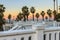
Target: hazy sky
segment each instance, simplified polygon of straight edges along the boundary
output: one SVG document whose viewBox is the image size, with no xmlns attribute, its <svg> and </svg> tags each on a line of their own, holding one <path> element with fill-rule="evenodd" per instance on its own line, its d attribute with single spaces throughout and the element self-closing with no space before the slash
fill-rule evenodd
<svg viewBox="0 0 60 40">
<path fill-rule="evenodd" d="M 34 6 L 35 7 L 37 12 L 41 12 L 41 10 L 47 11 L 45 10 L 50 9 L 54 10 L 53 9 L 53 0 L 0 0 L 0 4 L 4 4 L 4 5 L 6 8 L 5 15 L 12 14 L 13 15 L 14 14 L 15 15 L 20 12 L 21 8 L 26 5 L 27 6 L 30 8 L 32 6 Z M 58 0 L 59 4 L 60 6 L 60 0 Z"/>
</svg>

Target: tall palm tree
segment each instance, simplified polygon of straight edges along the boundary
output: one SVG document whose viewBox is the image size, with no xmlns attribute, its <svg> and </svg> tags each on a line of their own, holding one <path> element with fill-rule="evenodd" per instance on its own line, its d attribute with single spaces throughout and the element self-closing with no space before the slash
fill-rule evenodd
<svg viewBox="0 0 60 40">
<path fill-rule="evenodd" d="M 47 13 L 49 17 L 49 21 L 50 20 L 52 12 L 53 11 L 49 9 L 48 8 Z"/>
<path fill-rule="evenodd" d="M 48 17 L 46 15 L 45 19 L 48 20 Z"/>
<path fill-rule="evenodd" d="M 8 15 L 9 23 L 11 23 L 11 14 Z"/>
<path fill-rule="evenodd" d="M 45 13 L 43 10 L 41 13 L 43 20 L 44 22 L 44 17 Z"/>
<path fill-rule="evenodd" d="M 23 6 L 22 9 L 23 14 L 24 18 L 24 21 L 26 21 L 26 16 L 29 11 L 27 6 Z"/>
<path fill-rule="evenodd" d="M 5 12 L 5 8 L 1 3 L 0 5 L 0 31 L 3 31 L 3 27 L 2 27 L 4 23 L 3 19 L 4 15 L 3 13 Z"/>
<path fill-rule="evenodd" d="M 35 13 L 37 14 L 35 15 L 37 19 L 38 22 L 39 14 L 40 13 Z"/>
<path fill-rule="evenodd" d="M 60 14 L 59 12 L 56 16 L 56 21 L 60 22 Z"/>
<path fill-rule="evenodd" d="M 21 12 L 17 15 L 17 20 L 19 21 L 20 19 L 20 22 L 23 18 L 23 16 Z"/>
<path fill-rule="evenodd" d="M 57 11 L 55 9 L 53 12 L 54 16 L 54 20 L 56 20 Z"/>
<path fill-rule="evenodd" d="M 25 15 L 27 16 L 27 20 L 28 22 L 28 17 L 30 13 L 29 12 Z"/>
<path fill-rule="evenodd" d="M 33 17 L 33 21 L 34 21 L 34 17 L 35 9 L 36 8 L 32 7 L 30 8 L 30 12 L 31 12 Z"/>
</svg>

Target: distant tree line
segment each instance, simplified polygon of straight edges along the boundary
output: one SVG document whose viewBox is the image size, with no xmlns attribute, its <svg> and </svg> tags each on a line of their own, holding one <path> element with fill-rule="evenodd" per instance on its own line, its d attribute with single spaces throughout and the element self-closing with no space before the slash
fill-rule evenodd
<svg viewBox="0 0 60 40">
<path fill-rule="evenodd" d="M 47 13 L 49 17 L 49 22 L 52 16 L 52 13 L 54 15 L 54 19 L 55 21 L 60 21 L 59 19 L 60 17 L 59 16 L 60 14 L 59 13 L 58 14 L 56 10 L 52 11 L 51 9 L 48 9 L 46 13 L 44 11 L 41 11 L 41 13 L 37 13 L 35 14 L 35 12 L 36 10 L 35 7 L 31 7 L 29 12 L 29 8 L 27 6 L 23 6 L 21 10 L 23 11 L 18 14 L 16 19 L 17 21 L 21 21 L 23 19 L 23 21 L 28 21 L 28 17 L 30 15 L 30 13 L 32 13 L 33 21 L 34 21 L 34 17 L 36 17 L 38 22 L 38 19 L 40 17 L 40 15 L 42 16 L 42 19 L 44 21 L 44 17 L 45 15 Z M 8 15 L 8 19 L 9 19 L 9 24 L 11 19 L 11 14 Z M 45 18 L 48 19 L 47 15 Z M 35 14 L 35 15 L 34 14 Z"/>
<path fill-rule="evenodd" d="M 57 13 L 57 11 L 55 10 L 53 11 L 51 9 L 48 9 L 46 13 L 44 11 L 41 11 L 41 13 L 37 13 L 35 14 L 36 11 L 35 7 L 31 7 L 29 12 L 29 8 L 27 6 L 24 6 L 22 7 L 22 12 L 19 13 L 19 14 L 17 15 L 17 18 L 16 18 L 17 20 L 21 20 L 24 19 L 25 22 L 27 20 L 28 21 L 28 17 L 30 13 L 32 13 L 33 21 L 34 21 L 34 17 L 36 17 L 38 22 L 38 19 L 40 17 L 41 14 L 42 18 L 44 22 L 44 17 L 45 15 L 47 13 L 49 17 L 50 20 L 52 16 L 52 13 L 54 15 L 54 19 L 56 21 L 57 20 L 57 15 L 60 13 Z M 48 19 L 48 17 L 46 16 L 46 19 Z M 35 14 L 35 15 L 34 15 Z"/>
</svg>

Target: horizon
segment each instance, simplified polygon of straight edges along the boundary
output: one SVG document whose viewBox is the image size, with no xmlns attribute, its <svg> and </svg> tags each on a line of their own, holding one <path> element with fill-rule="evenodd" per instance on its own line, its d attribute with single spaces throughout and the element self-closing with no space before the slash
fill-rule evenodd
<svg viewBox="0 0 60 40">
<path fill-rule="evenodd" d="M 53 10 L 53 0 L 17 0 L 19 1 L 15 0 L 0 0 L 0 4 L 1 4 L 5 5 L 3 6 L 6 7 L 4 14 L 5 16 L 3 17 L 7 18 L 10 13 L 12 15 L 12 19 L 14 17 L 15 19 L 17 15 L 20 11 L 21 13 L 21 9 L 23 6 L 27 6 L 30 10 L 30 7 L 33 7 L 31 6 L 35 7 L 36 11 L 36 13 L 39 12 L 37 13 L 41 13 L 41 11 L 45 11 L 45 12 L 49 9 Z M 60 5 L 60 0 L 58 0 L 58 5 Z"/>
</svg>

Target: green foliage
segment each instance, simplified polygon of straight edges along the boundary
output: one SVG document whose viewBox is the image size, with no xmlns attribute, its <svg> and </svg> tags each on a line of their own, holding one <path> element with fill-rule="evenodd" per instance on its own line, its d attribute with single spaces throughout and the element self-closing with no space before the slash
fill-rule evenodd
<svg viewBox="0 0 60 40">
<path fill-rule="evenodd" d="M 22 8 L 23 18 L 24 16 L 24 20 L 25 22 L 27 18 L 28 20 L 29 11 L 27 6 L 23 6 Z"/>
<path fill-rule="evenodd" d="M 45 13 L 46 12 L 42 11 L 41 14 L 43 18 L 43 22 L 44 21 L 44 17 Z"/>
<path fill-rule="evenodd" d="M 8 15 L 9 23 L 11 22 L 11 14 Z"/>
<path fill-rule="evenodd" d="M 3 12 L 5 12 L 5 8 L 1 3 L 0 6 L 0 31 L 3 31 L 3 27 L 2 27 L 4 23 L 5 23 L 3 19 L 4 15 Z"/>
<path fill-rule="evenodd" d="M 23 6 L 22 9 L 23 15 L 26 15 L 28 12 L 28 7 L 27 6 Z"/>
<path fill-rule="evenodd" d="M 35 15 L 37 19 L 38 22 L 39 14 L 40 13 L 35 13 L 37 14 Z"/>
<path fill-rule="evenodd" d="M 54 19 L 55 21 L 56 19 L 57 11 L 55 10 L 53 11 Z"/>
<path fill-rule="evenodd" d="M 23 14 L 21 13 L 20 12 L 17 16 L 17 21 L 19 21 L 20 19 L 20 22 L 23 18 Z"/>
<path fill-rule="evenodd" d="M 8 19 L 11 19 L 11 14 L 9 14 L 8 17 Z"/>
<path fill-rule="evenodd" d="M 32 7 L 30 8 L 30 12 L 34 14 L 35 13 L 35 9 L 36 8 Z"/>
<path fill-rule="evenodd" d="M 49 9 L 48 8 L 47 13 L 49 16 L 50 18 L 52 13 L 52 10 Z"/>
<path fill-rule="evenodd" d="M 55 16 L 57 14 L 56 10 L 54 10 L 53 13 Z"/>
<path fill-rule="evenodd" d="M 36 11 L 34 7 L 32 7 L 31 6 L 30 11 L 33 15 L 32 14 L 33 18 L 33 22 L 34 20 L 34 15 L 35 11 Z"/>
<path fill-rule="evenodd" d="M 41 13 L 42 17 L 44 17 L 45 13 L 43 10 Z"/>
<path fill-rule="evenodd" d="M 39 18 L 39 13 L 36 13 L 35 17 L 36 15 L 36 18 Z"/>
<path fill-rule="evenodd" d="M 59 12 L 56 16 L 56 21 L 60 22 L 60 14 Z"/>
</svg>

